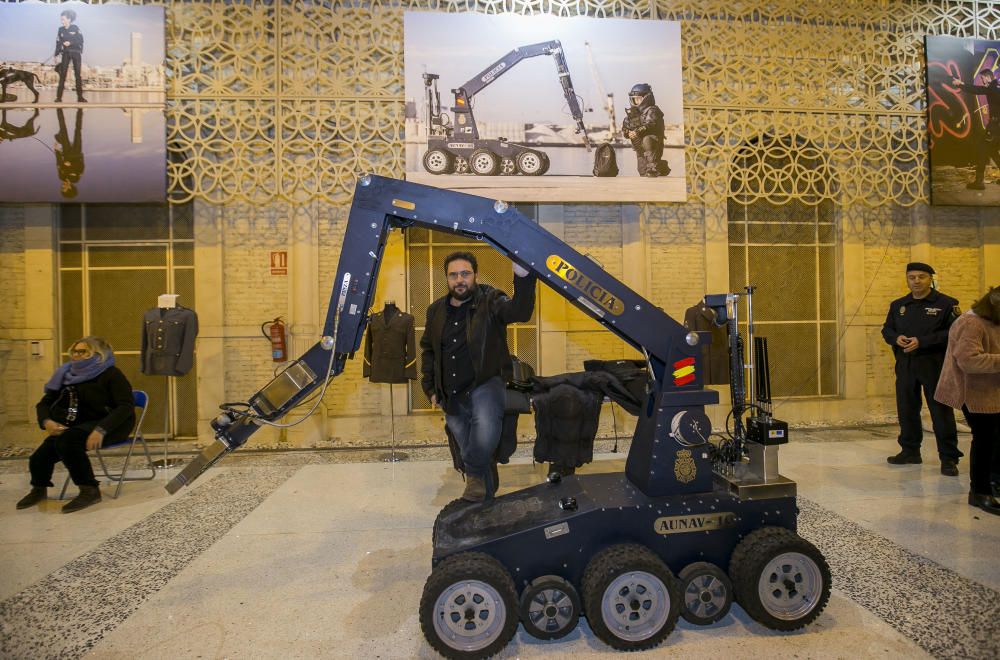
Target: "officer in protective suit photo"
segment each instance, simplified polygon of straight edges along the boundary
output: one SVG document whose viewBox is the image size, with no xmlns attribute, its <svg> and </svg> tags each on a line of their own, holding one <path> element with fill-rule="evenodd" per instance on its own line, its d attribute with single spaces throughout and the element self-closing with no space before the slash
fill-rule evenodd
<svg viewBox="0 0 1000 660">
<path fill-rule="evenodd" d="M 665 136 L 664 114 L 657 105 L 650 85 L 646 83 L 639 83 L 633 86 L 629 94 L 630 105 L 626 110 L 626 115 L 622 125 L 622 134 L 631 141 L 632 147 L 636 153 L 638 173 L 642 176 L 651 177 L 666 176 L 671 171 L 666 161 L 661 160 L 663 152 Z"/>
</svg>

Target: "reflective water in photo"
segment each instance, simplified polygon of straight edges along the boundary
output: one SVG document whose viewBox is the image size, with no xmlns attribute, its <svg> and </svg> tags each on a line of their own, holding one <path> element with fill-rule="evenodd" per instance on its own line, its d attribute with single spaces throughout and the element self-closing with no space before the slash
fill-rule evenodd
<svg viewBox="0 0 1000 660">
<path fill-rule="evenodd" d="M 162 107 L 147 106 L 141 101 L 136 105 L 108 108 L 69 104 L 64 107 L 5 108 L 0 104 L 0 202 L 140 202 L 163 201 L 166 191 L 165 122 Z M 110 97 L 122 93 L 135 105 L 136 92 L 87 92 L 90 102 L 113 103 L 124 101 Z M 151 94 L 148 102 L 162 102 L 162 95 Z"/>
</svg>

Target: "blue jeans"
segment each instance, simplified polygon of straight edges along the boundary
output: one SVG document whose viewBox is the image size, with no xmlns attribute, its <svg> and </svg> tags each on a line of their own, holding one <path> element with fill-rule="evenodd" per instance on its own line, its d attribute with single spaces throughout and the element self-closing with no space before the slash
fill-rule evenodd
<svg viewBox="0 0 1000 660">
<path fill-rule="evenodd" d="M 449 401 L 449 408 L 455 414 L 446 414 L 446 423 L 459 446 L 466 473 L 483 479 L 486 484 L 487 497 L 491 497 L 497 486 L 493 481 L 491 466 L 501 436 L 505 402 L 505 383 L 499 375 L 490 379 L 467 393 Z"/>
</svg>

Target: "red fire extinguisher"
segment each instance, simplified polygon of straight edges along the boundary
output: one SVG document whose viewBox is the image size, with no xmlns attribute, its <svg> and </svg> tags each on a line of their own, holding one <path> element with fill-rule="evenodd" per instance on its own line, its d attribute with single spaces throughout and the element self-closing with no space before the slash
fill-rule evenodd
<svg viewBox="0 0 1000 660">
<path fill-rule="evenodd" d="M 271 341 L 272 358 L 274 362 L 283 362 L 287 361 L 287 346 L 285 325 L 280 316 L 269 322 L 264 322 L 261 326 L 261 330 L 264 337 Z"/>
</svg>

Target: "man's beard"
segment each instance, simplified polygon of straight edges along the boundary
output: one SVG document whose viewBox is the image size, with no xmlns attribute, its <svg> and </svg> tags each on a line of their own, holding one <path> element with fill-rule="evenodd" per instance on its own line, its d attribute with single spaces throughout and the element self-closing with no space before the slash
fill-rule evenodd
<svg viewBox="0 0 1000 660">
<path fill-rule="evenodd" d="M 465 288 L 464 292 L 460 293 L 454 288 L 450 288 L 450 293 L 452 297 L 459 301 L 464 301 L 469 299 L 475 292 L 478 286 L 474 283 Z"/>
</svg>

